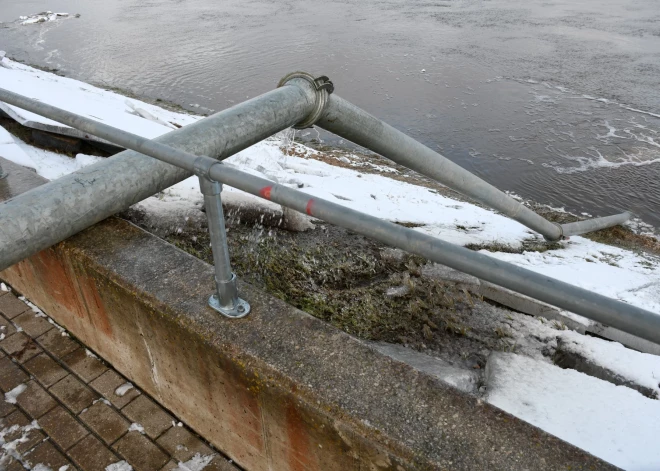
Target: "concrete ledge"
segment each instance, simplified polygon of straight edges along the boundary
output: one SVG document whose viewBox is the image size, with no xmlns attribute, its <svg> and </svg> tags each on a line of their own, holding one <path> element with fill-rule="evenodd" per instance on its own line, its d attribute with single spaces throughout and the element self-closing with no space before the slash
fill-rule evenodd
<svg viewBox="0 0 660 471">
<path fill-rule="evenodd" d="M 245 320 L 226 320 L 207 307 L 206 300 L 212 289 L 212 267 L 122 220 L 111 218 L 0 273 L 2 277 L 119 370 L 247 470 L 480 470 L 558 470 L 615 469 L 605 463 L 513 417 L 404 364 L 381 354 L 362 342 L 246 284 L 239 285 L 242 295 L 252 303 L 253 311 Z M 11 179 L 19 177 L 15 167 L 9 167 Z"/>
</svg>

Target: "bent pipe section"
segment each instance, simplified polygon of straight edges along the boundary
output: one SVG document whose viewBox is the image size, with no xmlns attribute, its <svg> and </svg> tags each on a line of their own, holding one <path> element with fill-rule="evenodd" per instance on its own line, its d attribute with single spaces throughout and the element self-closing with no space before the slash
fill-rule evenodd
<svg viewBox="0 0 660 471">
<path fill-rule="evenodd" d="M 150 141 L 141 137 L 22 96 L 0 88 L 0 100 L 33 112 L 131 149 L 53 181 L 0 204 L 0 270 L 51 246 L 132 205 L 189 177 L 195 165 L 185 165 L 186 160 L 177 159 L 177 153 L 184 151 L 191 155 L 204 155 L 224 159 L 268 137 L 305 119 L 315 108 L 316 90 L 306 81 L 293 81 L 284 86 Z M 150 152 L 158 152 L 167 163 L 147 157 Z"/>
<path fill-rule="evenodd" d="M 565 224 L 561 224 L 562 234 L 565 238 L 569 236 L 583 234 L 619 225 L 624 223 L 632 218 L 632 213 L 626 211 L 620 214 L 570 223 Z"/>
<path fill-rule="evenodd" d="M 316 125 L 339 136 L 377 153 L 395 162 L 429 177 L 502 213 L 541 234 L 548 240 L 553 241 L 561 239 L 565 234 L 560 226 L 547 220 L 498 189 L 431 149 L 340 97 L 334 94 L 330 96 L 324 112 Z M 609 225 L 596 224 L 598 228 L 608 227 L 619 223 L 617 218 L 613 219 L 603 218 L 613 222 Z"/>
</svg>

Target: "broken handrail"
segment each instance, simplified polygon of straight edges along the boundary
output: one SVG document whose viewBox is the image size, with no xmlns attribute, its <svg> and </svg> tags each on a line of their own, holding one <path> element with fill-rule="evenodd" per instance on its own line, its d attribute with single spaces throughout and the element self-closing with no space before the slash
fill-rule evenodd
<svg viewBox="0 0 660 471">
<path fill-rule="evenodd" d="M 343 138 L 377 153 L 397 163 L 433 179 L 489 207 L 494 209 L 543 235 L 546 240 L 555 241 L 571 235 L 577 235 L 609 227 L 626 222 L 633 216 L 630 212 L 563 225 L 551 222 L 541 216 L 510 196 L 433 150 L 342 98 L 333 94 L 329 98 L 322 115 L 316 125 Z"/>
<path fill-rule="evenodd" d="M 139 152 L 193 172 L 200 177 L 232 186 L 257 196 L 267 199 L 374 239 L 391 246 L 397 247 L 493 283 L 578 314 L 656 343 L 660 344 L 660 315 L 575 286 L 459 246 L 304 193 L 255 176 L 205 156 L 200 156 L 120 130 L 51 106 L 40 103 L 0 89 L 0 99 L 10 98 L 12 103 L 87 132 L 96 132 L 98 136 Z M 4 269 L 10 251 L 22 245 L 21 233 L 16 225 L 11 230 L 6 230 L 8 222 L 25 212 L 30 202 L 49 194 L 54 181 L 13 198 L 0 206 L 0 270 Z M 77 171 L 78 177 L 87 175 L 83 172 Z M 7 242 L 7 235 L 15 237 Z M 74 177 L 73 181 L 85 186 Z M 94 181 L 84 181 L 91 186 Z"/>
</svg>

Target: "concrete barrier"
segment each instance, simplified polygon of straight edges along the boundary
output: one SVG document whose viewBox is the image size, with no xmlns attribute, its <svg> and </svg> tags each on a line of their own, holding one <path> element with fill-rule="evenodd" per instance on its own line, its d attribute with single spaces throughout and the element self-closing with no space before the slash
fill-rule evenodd
<svg viewBox="0 0 660 471">
<path fill-rule="evenodd" d="M 141 387 L 248 471 L 353 470 L 570 470 L 615 469 L 598 459 L 420 371 L 380 353 L 359 340 L 248 285 L 240 284 L 241 295 L 252 304 L 252 314 L 241 320 L 225 319 L 206 306 L 206 299 L 213 290 L 212 267 L 121 219 L 111 218 L 0 273 L 0 277 L 31 300 L 132 381 Z M 42 182 L 32 173 L 7 163 L 10 174 L 6 187 L 0 182 L 0 200 Z"/>
</svg>

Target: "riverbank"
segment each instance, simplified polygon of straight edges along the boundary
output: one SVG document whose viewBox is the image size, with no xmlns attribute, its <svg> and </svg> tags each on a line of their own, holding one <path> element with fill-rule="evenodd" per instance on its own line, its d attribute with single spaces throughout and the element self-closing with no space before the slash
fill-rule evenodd
<svg viewBox="0 0 660 471">
<path fill-rule="evenodd" d="M 514 413 L 616 464 L 633 469 L 641 454 L 646 463 L 660 463 L 654 449 L 639 451 L 637 443 L 656 432 L 647 412 L 658 408 L 657 391 L 652 379 L 660 373 L 657 357 L 638 353 L 616 344 L 565 330 L 567 326 L 494 306 L 463 280 L 452 282 L 437 274 L 438 267 L 419 259 L 227 187 L 222 194 L 228 210 L 230 252 L 238 275 L 276 296 L 367 341 L 403 344 L 456 367 L 458 378 L 473 377 L 464 388 Z M 459 198 L 455 193 L 373 155 L 311 148 L 293 141 L 286 133 L 253 146 L 228 160 L 232 164 L 263 177 L 455 243 L 650 310 L 660 313 L 660 276 L 657 240 L 635 225 L 606 234 L 579 237 L 549 245 L 526 228 L 494 212 Z M 512 383 L 508 381 L 529 367 L 525 364 L 508 371 L 500 367 L 496 382 L 483 373 L 494 354 L 505 354 L 543 365 L 550 378 L 568 382 L 554 360 L 572 344 L 577 352 L 645 390 L 630 399 L 627 386 L 617 386 L 608 399 L 611 408 L 623 401 L 632 414 L 624 419 L 611 418 L 610 438 L 618 444 L 616 451 L 600 445 L 598 431 L 603 418 L 583 411 L 578 425 L 591 432 L 575 437 L 539 419 L 538 411 L 549 406 L 548 398 L 537 394 L 549 378 L 531 376 L 525 399 L 538 406 L 533 413 L 495 398 Z M 0 72 L 1 86 L 151 138 L 201 118 L 173 111 L 7 60 Z M 197 179 L 192 177 L 132 207 L 125 217 L 203 259 L 211 260 Z M 107 157 L 76 153 L 68 155 L 34 147 L 28 135 L 0 134 L 0 154 L 52 180 Z M 612 381 L 578 373 L 570 378 L 577 396 L 564 399 L 564 410 L 577 415 L 580 394 L 595 380 L 610 386 Z M 5 113 L 22 125 L 54 125 L 43 119 L 4 104 Z M 560 211 L 545 211 L 557 218 L 575 218 Z M 615 368 L 617 358 L 626 358 L 625 364 Z"/>
</svg>

